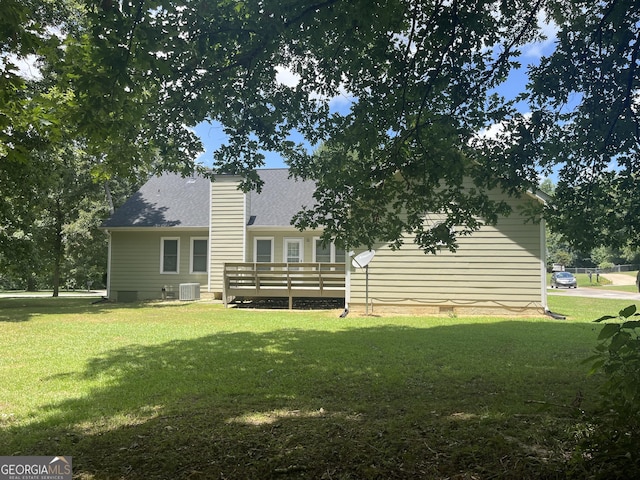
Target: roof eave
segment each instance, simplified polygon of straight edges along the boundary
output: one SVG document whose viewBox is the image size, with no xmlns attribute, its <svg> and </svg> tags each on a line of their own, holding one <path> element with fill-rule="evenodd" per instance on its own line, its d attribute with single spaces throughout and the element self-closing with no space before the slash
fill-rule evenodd
<svg viewBox="0 0 640 480">
<path fill-rule="evenodd" d="M 209 229 L 209 225 L 199 226 L 107 226 L 103 225 L 99 227 L 98 226 L 99 230 L 108 231 L 182 231 L 205 230 Z"/>
</svg>

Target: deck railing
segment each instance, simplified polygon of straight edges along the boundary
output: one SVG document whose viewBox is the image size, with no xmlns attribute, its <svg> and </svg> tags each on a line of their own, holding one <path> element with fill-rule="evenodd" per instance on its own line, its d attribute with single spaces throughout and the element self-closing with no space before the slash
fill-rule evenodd
<svg viewBox="0 0 640 480">
<path fill-rule="evenodd" d="M 293 305 L 293 297 L 312 297 L 343 298 L 345 294 L 345 263 L 328 263 L 314 262 L 312 263 L 224 263 L 224 284 L 223 299 L 226 307 L 229 297 L 261 297 L 288 298 L 290 310 Z"/>
</svg>

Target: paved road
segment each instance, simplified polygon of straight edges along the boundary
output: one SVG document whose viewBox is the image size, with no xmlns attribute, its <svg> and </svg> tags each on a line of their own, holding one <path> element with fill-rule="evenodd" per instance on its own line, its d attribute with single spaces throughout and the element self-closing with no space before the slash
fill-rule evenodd
<svg viewBox="0 0 640 480">
<path fill-rule="evenodd" d="M 35 292 L 13 291 L 0 292 L 0 298 L 41 298 L 52 297 L 52 292 L 50 291 Z M 106 295 L 106 290 L 92 290 L 88 292 L 79 290 L 72 292 L 62 291 L 58 292 L 60 297 L 70 297 L 74 298 L 87 297 L 92 297 L 99 298 Z"/>
<path fill-rule="evenodd" d="M 547 286 L 547 293 L 550 295 L 559 295 L 585 297 L 599 298 L 620 299 L 635 301 L 640 301 L 640 293 L 636 293 L 612 290 L 608 290 L 607 287 L 590 288 L 588 287 L 581 287 L 574 289 L 553 289 Z M 45 297 L 52 297 L 52 292 L 12 292 L 0 292 L 0 298 Z M 91 292 L 81 291 L 72 292 L 60 291 L 60 296 L 69 297 L 90 297 L 99 298 L 106 295 L 106 290 L 92 290 Z M 609 280 L 615 285 L 634 285 L 635 279 L 631 276 L 620 274 L 608 274 L 603 276 Z"/>
<path fill-rule="evenodd" d="M 579 297 L 604 298 L 615 299 L 622 299 L 634 301 L 640 301 L 640 293 L 636 293 L 612 290 L 609 290 L 605 287 L 594 288 L 584 287 L 579 287 L 575 289 L 552 289 L 548 286 L 547 293 L 551 295 L 578 296 Z"/>
</svg>

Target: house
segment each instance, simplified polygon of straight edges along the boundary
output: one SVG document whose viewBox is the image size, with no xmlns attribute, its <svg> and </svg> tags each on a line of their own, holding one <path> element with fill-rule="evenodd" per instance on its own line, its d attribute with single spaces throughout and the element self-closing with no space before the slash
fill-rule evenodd
<svg viewBox="0 0 640 480">
<path fill-rule="evenodd" d="M 471 235 L 459 238 L 456 253 L 443 249 L 436 255 L 424 254 L 409 238 L 401 249 L 394 251 L 384 244 L 375 245 L 375 256 L 367 268 L 354 268 L 349 253 L 334 245 L 323 245 L 317 231 L 300 232 L 289 223 L 300 207 L 313 205 L 314 184 L 289 178 L 287 169 L 266 169 L 258 171 L 264 184 L 261 193 L 238 191 L 239 177 L 220 175 L 213 181 L 199 176 L 184 178 L 172 173 L 153 177 L 102 225 L 109 238 L 108 297 L 116 302 L 177 297 L 194 295 L 228 300 L 238 297 L 274 296 L 285 297 L 316 296 L 344 298 L 351 310 L 364 308 L 366 299 L 374 312 L 393 309 L 416 310 L 426 313 L 515 313 L 540 312 L 546 308 L 545 237 L 543 223 L 527 223 L 517 208 L 494 226 L 485 225 Z M 514 208 L 523 203 L 542 201 L 539 197 L 528 195 L 518 199 L 505 198 Z"/>
</svg>

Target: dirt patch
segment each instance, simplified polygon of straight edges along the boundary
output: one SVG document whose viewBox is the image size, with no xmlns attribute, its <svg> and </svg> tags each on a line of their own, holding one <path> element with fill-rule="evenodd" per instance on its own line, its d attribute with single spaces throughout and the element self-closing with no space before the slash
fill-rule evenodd
<svg viewBox="0 0 640 480">
<path fill-rule="evenodd" d="M 630 275 L 622 274 L 608 273 L 606 274 L 602 274 L 600 275 L 610 281 L 612 285 L 616 286 L 629 285 L 635 285 L 635 277 Z"/>
</svg>

